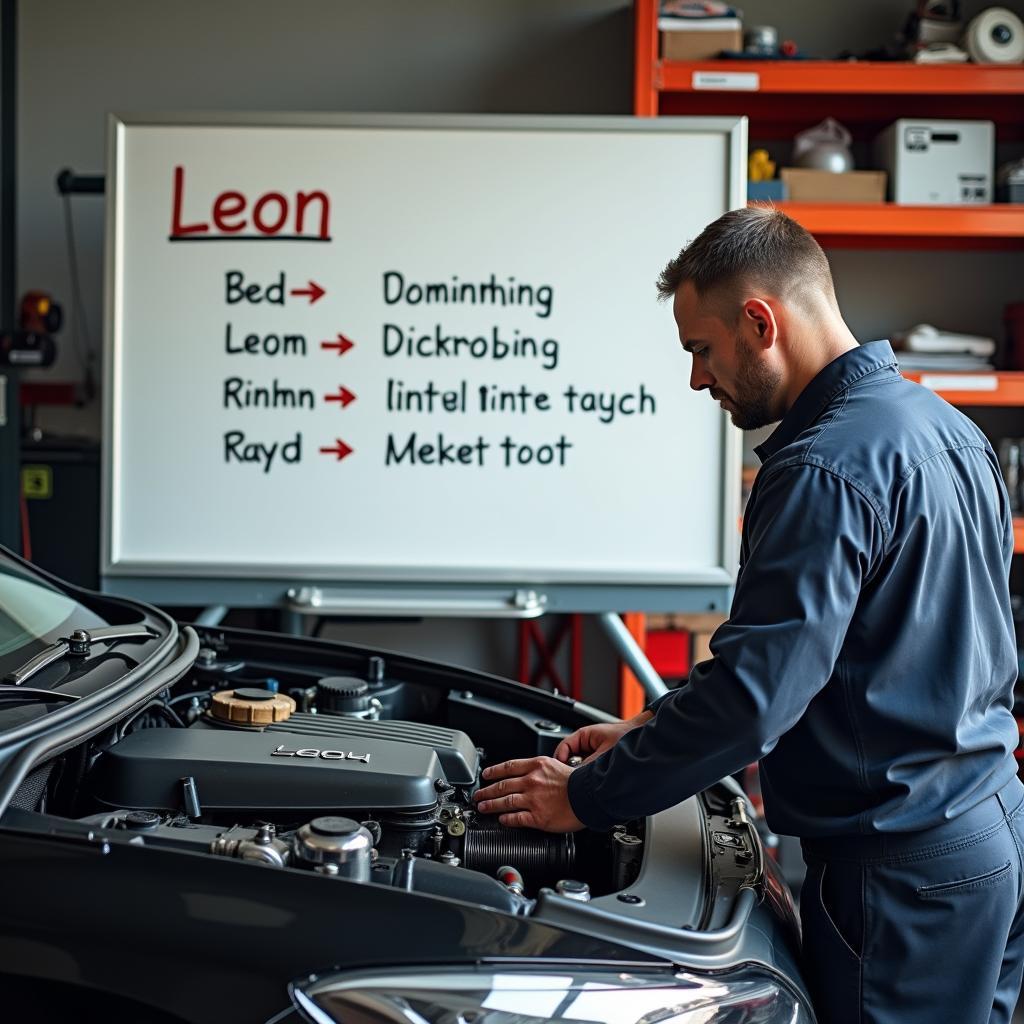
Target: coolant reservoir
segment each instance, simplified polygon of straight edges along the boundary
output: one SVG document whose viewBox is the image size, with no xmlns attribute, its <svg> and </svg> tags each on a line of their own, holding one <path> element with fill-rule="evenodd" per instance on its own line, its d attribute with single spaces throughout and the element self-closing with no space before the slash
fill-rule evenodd
<svg viewBox="0 0 1024 1024">
<path fill-rule="evenodd" d="M 210 709 L 214 718 L 227 722 L 250 725 L 265 725 L 285 721 L 296 709 L 296 702 L 290 697 L 259 688 L 239 688 L 234 690 L 219 691 L 213 695 Z"/>
</svg>

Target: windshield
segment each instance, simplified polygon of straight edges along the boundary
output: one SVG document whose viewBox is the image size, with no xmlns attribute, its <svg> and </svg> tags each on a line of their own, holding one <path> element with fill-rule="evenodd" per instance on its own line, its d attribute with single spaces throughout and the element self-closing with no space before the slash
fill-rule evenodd
<svg viewBox="0 0 1024 1024">
<path fill-rule="evenodd" d="M 28 642 L 48 634 L 68 620 L 77 605 L 73 600 L 35 581 L 14 575 L 9 571 L 0 570 L 0 657 L 23 646 Z"/>
<path fill-rule="evenodd" d="M 20 568 L 4 559 L 0 559 L 0 663 L 17 660 L 9 656 L 19 651 L 30 657 L 33 648 L 41 642 L 48 643 L 57 638 L 55 634 L 63 629 L 101 624 L 102 620 L 72 599 L 42 580 L 28 575 Z"/>
</svg>

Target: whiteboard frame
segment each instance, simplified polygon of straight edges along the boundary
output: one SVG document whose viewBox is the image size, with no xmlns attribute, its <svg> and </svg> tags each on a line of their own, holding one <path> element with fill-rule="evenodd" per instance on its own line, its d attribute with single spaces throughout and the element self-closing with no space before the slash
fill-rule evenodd
<svg viewBox="0 0 1024 1024">
<path fill-rule="evenodd" d="M 280 594 L 280 582 L 397 587 L 407 583 L 414 592 L 426 585 L 445 587 L 544 586 L 552 596 L 562 591 L 579 611 L 636 609 L 650 602 L 640 600 L 648 587 L 654 607 L 673 607 L 673 594 L 685 603 L 674 607 L 716 608 L 734 584 L 740 540 L 736 525 L 740 497 L 742 438 L 723 412 L 721 418 L 723 457 L 721 488 L 717 496 L 723 510 L 716 566 L 684 574 L 575 571 L 546 572 L 434 567 L 361 569 L 350 574 L 335 568 L 318 570 L 305 566 L 284 566 L 114 561 L 118 503 L 113 499 L 123 485 L 118 472 L 122 427 L 117 354 L 122 346 L 124 200 L 123 189 L 126 132 L 132 127 L 155 127 L 378 128 L 412 130 L 592 131 L 721 133 L 726 143 L 726 196 L 729 210 L 746 206 L 747 119 L 743 117 L 662 117 L 650 119 L 627 116 L 548 116 L 194 112 L 109 114 L 105 260 L 104 373 L 101 520 L 101 585 L 103 590 L 159 600 L 165 591 L 178 599 L 195 594 L 194 601 L 209 601 L 212 581 L 235 584 L 227 587 L 238 605 L 278 604 L 278 596 L 267 602 L 268 593 Z"/>
</svg>

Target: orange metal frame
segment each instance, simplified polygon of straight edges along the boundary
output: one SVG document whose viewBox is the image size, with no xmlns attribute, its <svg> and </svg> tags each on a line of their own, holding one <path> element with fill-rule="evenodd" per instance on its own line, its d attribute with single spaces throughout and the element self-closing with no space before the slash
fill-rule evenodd
<svg viewBox="0 0 1024 1024">
<path fill-rule="evenodd" d="M 1024 248 L 1024 205 L 1000 204 L 981 206 L 905 206 L 889 204 L 780 202 L 775 205 L 798 221 L 824 245 L 835 247 L 937 248 L 941 247 L 963 249 Z"/>
<path fill-rule="evenodd" d="M 634 7 L 635 51 L 634 78 L 634 113 L 638 116 L 656 116 L 658 112 L 658 94 L 661 87 L 655 83 L 656 68 L 660 72 L 658 54 L 657 10 L 658 6 L 657 0 L 637 0 Z"/>
<path fill-rule="evenodd" d="M 633 717 L 642 711 L 647 701 L 644 691 L 639 681 L 629 669 L 622 664 L 619 675 L 619 713 L 622 718 L 627 719 Z M 626 627 L 642 649 L 646 647 L 646 616 L 642 613 L 627 613 L 622 616 Z"/>
</svg>

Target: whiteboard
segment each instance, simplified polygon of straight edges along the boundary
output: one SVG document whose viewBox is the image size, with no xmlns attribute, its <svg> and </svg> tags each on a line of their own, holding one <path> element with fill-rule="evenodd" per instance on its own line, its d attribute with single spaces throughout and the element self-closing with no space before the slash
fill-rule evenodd
<svg viewBox="0 0 1024 1024">
<path fill-rule="evenodd" d="M 581 584 L 729 584 L 736 572 L 740 437 L 716 403 L 688 389 L 689 358 L 680 348 L 669 304 L 657 303 L 654 282 L 663 265 L 710 221 L 744 202 L 744 119 L 523 118 L 291 115 L 112 116 L 108 193 L 103 573 L 106 577 Z"/>
</svg>

